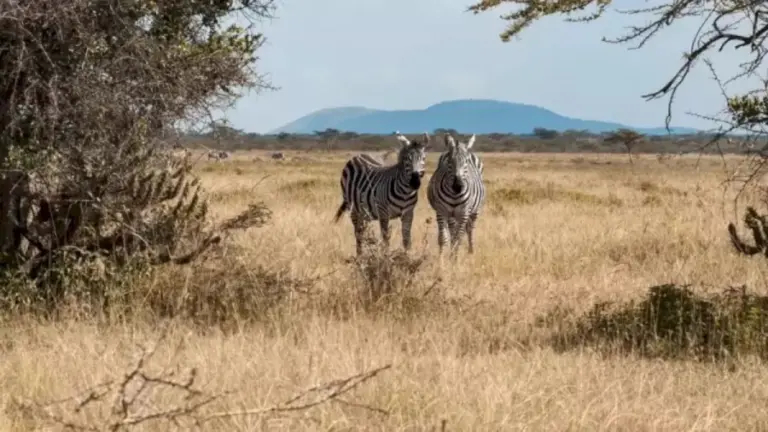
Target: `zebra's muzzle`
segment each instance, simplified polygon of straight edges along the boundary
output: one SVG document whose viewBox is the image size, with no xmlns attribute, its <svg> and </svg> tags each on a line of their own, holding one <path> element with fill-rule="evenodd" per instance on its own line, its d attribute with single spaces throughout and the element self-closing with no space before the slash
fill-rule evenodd
<svg viewBox="0 0 768 432">
<path fill-rule="evenodd" d="M 455 180 L 452 185 L 452 188 L 453 192 L 457 194 L 461 192 L 463 188 L 463 184 L 461 181 Z"/>
<path fill-rule="evenodd" d="M 421 183 L 421 177 L 423 176 L 423 172 L 421 173 L 414 172 L 413 174 L 412 172 L 410 179 L 409 184 L 413 189 L 417 189 L 420 187 Z"/>
</svg>

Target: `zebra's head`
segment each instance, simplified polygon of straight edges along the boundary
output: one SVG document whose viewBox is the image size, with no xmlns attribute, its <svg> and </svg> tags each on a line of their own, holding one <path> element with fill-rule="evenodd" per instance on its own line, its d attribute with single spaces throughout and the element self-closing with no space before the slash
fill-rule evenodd
<svg viewBox="0 0 768 432">
<path fill-rule="evenodd" d="M 426 150 L 429 148 L 430 138 L 428 134 L 424 133 L 420 141 L 410 140 L 398 132 L 396 132 L 397 138 L 401 145 L 398 155 L 398 163 L 402 168 L 403 175 L 408 177 L 409 185 L 414 189 L 418 189 L 421 184 L 421 179 L 424 175 L 425 169 Z"/>
<path fill-rule="evenodd" d="M 445 145 L 448 151 L 447 156 L 443 159 L 449 174 L 453 178 L 453 182 L 451 186 L 455 193 L 459 193 L 465 188 L 470 164 L 470 151 L 476 138 L 473 134 L 466 143 L 458 142 L 449 134 L 445 134 Z"/>
</svg>

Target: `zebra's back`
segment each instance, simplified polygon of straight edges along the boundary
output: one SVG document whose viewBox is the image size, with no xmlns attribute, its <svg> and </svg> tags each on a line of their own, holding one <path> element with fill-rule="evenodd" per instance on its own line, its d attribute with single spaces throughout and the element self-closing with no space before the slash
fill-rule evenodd
<svg viewBox="0 0 768 432">
<path fill-rule="evenodd" d="M 396 171 L 396 166 L 384 166 L 381 157 L 369 154 L 360 154 L 353 157 L 345 164 L 341 178 L 341 186 L 344 202 L 348 205 L 350 210 L 366 214 L 371 220 L 377 220 L 379 216 L 379 208 L 383 205 L 389 207 L 388 196 Z M 401 212 L 393 211 L 391 216 L 399 216 Z M 387 202 L 380 201 L 387 200 Z"/>
</svg>

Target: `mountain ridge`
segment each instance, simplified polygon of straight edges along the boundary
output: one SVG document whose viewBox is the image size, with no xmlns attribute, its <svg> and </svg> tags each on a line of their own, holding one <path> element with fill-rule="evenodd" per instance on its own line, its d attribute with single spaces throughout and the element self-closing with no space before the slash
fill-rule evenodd
<svg viewBox="0 0 768 432">
<path fill-rule="evenodd" d="M 394 110 L 373 109 L 361 106 L 350 106 L 326 108 L 312 112 L 268 133 L 275 134 L 284 132 L 309 134 L 330 128 L 350 132 L 376 134 L 390 134 L 396 130 L 406 133 L 430 132 L 439 128 L 454 129 L 459 132 L 483 134 L 494 133 L 530 134 L 534 128 L 545 128 L 562 132 L 566 130 L 586 130 L 592 133 L 600 133 L 625 128 L 649 135 L 667 135 L 665 127 L 641 127 L 624 125 L 620 123 L 569 117 L 536 105 L 488 99 L 458 99 L 439 102 L 422 109 Z M 696 133 L 698 129 L 674 126 L 670 128 L 673 134 Z"/>
</svg>

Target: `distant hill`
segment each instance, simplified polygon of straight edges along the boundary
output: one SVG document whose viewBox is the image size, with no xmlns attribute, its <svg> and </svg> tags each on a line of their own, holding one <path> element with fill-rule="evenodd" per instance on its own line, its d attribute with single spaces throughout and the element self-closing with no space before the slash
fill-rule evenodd
<svg viewBox="0 0 768 432">
<path fill-rule="evenodd" d="M 538 106 L 492 100 L 454 100 L 439 103 L 422 110 L 379 110 L 360 107 L 344 107 L 324 109 L 308 114 L 270 133 L 309 133 L 330 128 L 357 133 L 380 134 L 391 134 L 396 130 L 411 134 L 432 131 L 439 128 L 454 129 L 460 132 L 481 134 L 494 133 L 530 134 L 534 128 L 543 128 L 560 131 L 571 130 L 587 130 L 592 133 L 598 133 L 610 131 L 620 128 L 629 128 L 648 135 L 661 135 L 667 133 L 664 127 L 653 127 L 641 128 L 594 120 L 587 120 L 567 117 Z M 697 129 L 672 127 L 672 133 L 696 133 Z"/>
<path fill-rule="evenodd" d="M 360 107 L 339 107 L 319 110 L 304 116 L 278 129 L 274 133 L 284 132 L 295 133 L 312 133 L 316 131 L 335 127 L 327 125 L 337 124 L 341 122 L 352 120 L 359 117 L 380 112 L 377 110 Z"/>
</svg>

